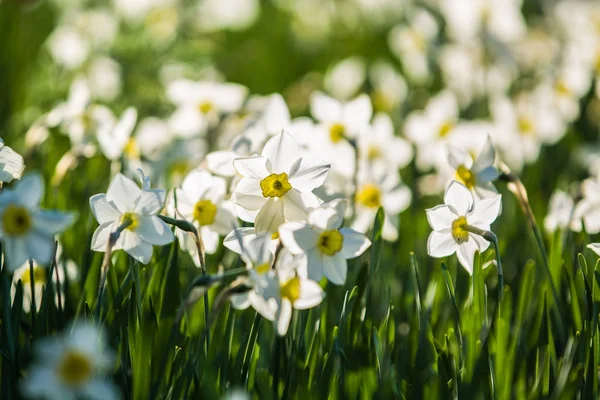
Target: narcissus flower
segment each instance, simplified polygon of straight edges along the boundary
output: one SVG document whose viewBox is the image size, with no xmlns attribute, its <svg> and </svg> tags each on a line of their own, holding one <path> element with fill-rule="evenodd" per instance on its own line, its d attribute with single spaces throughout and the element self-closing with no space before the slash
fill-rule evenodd
<svg viewBox="0 0 600 400">
<path fill-rule="evenodd" d="M 490 231 L 490 225 L 498 216 L 501 205 L 501 195 L 497 195 L 475 202 L 471 191 L 459 182 L 453 181 L 448 187 L 444 196 L 444 204 L 426 210 L 428 221 L 433 230 L 428 239 L 428 254 L 433 257 L 440 258 L 456 253 L 462 266 L 472 275 L 473 269 L 474 256 L 476 251 L 482 252 L 489 247 L 489 242 L 481 236 L 469 232 L 465 227 L 469 225 L 483 230 Z"/>
<path fill-rule="evenodd" d="M 25 168 L 23 157 L 17 153 L 11 148 L 5 145 L 1 138 L 0 140 L 0 185 L 4 182 L 10 182 L 14 179 L 20 179 Z"/>
<path fill-rule="evenodd" d="M 479 154 L 474 160 L 472 155 L 467 150 L 450 145 L 448 147 L 448 161 L 455 171 L 455 175 L 454 179 L 460 182 L 475 194 L 476 198 L 485 198 L 495 195 L 497 192 L 492 182 L 499 177 L 499 172 L 494 165 L 495 159 L 495 149 L 489 136 Z"/>
<path fill-rule="evenodd" d="M 230 201 L 225 199 L 226 191 L 226 181 L 222 178 L 213 176 L 208 171 L 197 169 L 186 176 L 180 189 L 176 189 L 177 207 L 183 217 L 194 223 L 202 238 L 207 253 L 212 254 L 217 250 L 219 242 L 219 235 L 227 235 L 238 223 L 234 204 Z M 177 234 L 181 247 L 191 253 L 196 262 L 197 249 L 192 237 L 186 232 L 177 229 Z"/>
<path fill-rule="evenodd" d="M 288 133 L 283 131 L 266 142 L 261 156 L 241 157 L 234 160 L 234 167 L 243 177 L 238 184 L 235 190 L 234 196 L 239 217 L 245 221 L 255 223 L 256 232 L 275 232 L 279 225 L 287 221 L 301 220 L 306 219 L 308 212 L 308 207 L 317 207 L 320 200 L 311 192 L 322 185 L 327 175 L 330 165 L 317 159 L 301 157 L 297 145 Z"/>
<path fill-rule="evenodd" d="M 28 397 L 61 400 L 68 400 L 82 398 L 110 400 L 119 398 L 119 394 L 115 385 L 105 378 L 105 374 L 109 372 L 114 362 L 114 355 L 105 345 L 104 337 L 96 326 L 88 324 L 78 323 L 66 334 L 41 340 L 36 343 L 37 362 L 31 368 L 27 377 L 22 383 L 23 394 Z"/>
<path fill-rule="evenodd" d="M 577 223 L 573 224 L 574 206 L 574 201 L 570 195 L 560 190 L 555 190 L 550 199 L 548 212 L 544 220 L 544 227 L 547 232 L 552 233 L 559 229 L 567 229 L 573 225 L 577 225 Z M 579 229 L 581 224 L 579 221 Z"/>
<path fill-rule="evenodd" d="M 106 249 L 110 234 L 127 221 L 131 221 L 129 226 L 121 234 L 112 250 L 123 249 L 132 257 L 144 264 L 149 263 L 152 257 L 153 249 L 152 245 L 164 245 L 174 241 L 174 236 L 169 227 L 157 215 L 164 206 L 166 194 L 163 189 L 150 189 L 147 182 L 142 189 L 132 180 L 119 173 L 112 180 L 106 194 L 98 194 L 90 197 L 90 205 L 95 217 L 100 224 L 93 235 L 91 249 L 103 253 Z"/>
<path fill-rule="evenodd" d="M 283 225 L 278 229 L 281 240 L 287 249 L 293 254 L 306 254 L 307 277 L 318 282 L 324 275 L 333 284 L 341 285 L 345 284 L 347 273 L 347 260 L 359 256 L 370 246 L 371 242 L 361 233 L 349 228 L 342 227 L 348 201 L 342 200 L 335 200 L 309 212 L 308 223 L 300 222 L 291 222 Z"/>
<path fill-rule="evenodd" d="M 54 236 L 68 228 L 75 220 L 75 214 L 39 209 L 39 203 L 43 195 L 44 187 L 41 176 L 37 174 L 28 174 L 11 189 L 4 189 L 0 196 L 0 238 L 2 242 L 6 266 L 11 272 L 19 267 L 29 259 L 33 259 L 43 266 L 51 263 L 55 244 Z"/>
</svg>

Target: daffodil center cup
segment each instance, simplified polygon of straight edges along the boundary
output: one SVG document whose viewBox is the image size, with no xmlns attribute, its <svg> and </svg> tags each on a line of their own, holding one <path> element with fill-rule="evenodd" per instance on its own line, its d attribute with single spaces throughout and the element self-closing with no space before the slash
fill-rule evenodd
<svg viewBox="0 0 600 400">
<path fill-rule="evenodd" d="M 139 216 L 136 214 L 131 212 L 127 212 L 122 215 L 120 222 L 120 224 L 123 224 L 128 221 L 131 221 L 130 225 L 125 229 L 132 231 L 136 231 L 139 225 Z"/>
<path fill-rule="evenodd" d="M 367 154 L 367 159 L 372 160 L 378 159 L 382 157 L 382 153 L 380 147 L 375 145 L 371 145 L 368 147 Z"/>
<path fill-rule="evenodd" d="M 204 226 L 210 225 L 214 222 L 217 211 L 216 205 L 209 200 L 204 199 L 199 201 L 195 204 L 193 212 L 193 216 L 194 220 L 198 222 L 199 225 Z"/>
<path fill-rule="evenodd" d="M 22 206 L 11 204 L 6 207 L 2 219 L 4 232 L 8 235 L 15 236 L 21 236 L 26 234 L 32 229 L 32 218 L 28 209 Z"/>
<path fill-rule="evenodd" d="M 139 159 L 141 155 L 141 153 L 138 145 L 136 141 L 132 136 L 127 142 L 124 148 L 123 152 L 126 154 L 129 159 Z"/>
<path fill-rule="evenodd" d="M 466 217 L 462 216 L 452 222 L 451 233 L 455 241 L 460 244 L 467 242 L 469 237 L 469 232 L 465 228 L 467 221 Z"/>
<path fill-rule="evenodd" d="M 329 127 L 329 131 L 330 139 L 333 143 L 337 143 L 344 139 L 345 135 L 345 130 L 346 132 L 345 126 L 339 123 L 334 123 Z"/>
<path fill-rule="evenodd" d="M 207 114 L 213 110 L 214 109 L 214 105 L 211 102 L 207 101 L 203 101 L 205 102 L 201 102 L 198 106 L 198 110 L 203 114 Z"/>
<path fill-rule="evenodd" d="M 317 246 L 321 252 L 327 255 L 332 256 L 339 252 L 342 248 L 343 244 L 343 235 L 337 230 L 331 230 L 329 231 L 325 231 L 320 234 L 317 242 Z"/>
<path fill-rule="evenodd" d="M 472 171 L 464 165 L 460 165 L 456 171 L 456 179 L 460 182 L 464 184 L 468 189 L 473 189 L 476 183 L 476 178 Z"/>
<path fill-rule="evenodd" d="M 438 134 L 440 138 L 443 138 L 447 136 L 450 132 L 453 129 L 454 125 L 452 122 L 448 121 L 446 122 L 445 122 L 440 126 Z"/>
<path fill-rule="evenodd" d="M 379 188 L 375 185 L 371 184 L 366 184 L 357 192 L 356 197 L 356 201 L 360 204 L 366 207 L 373 208 L 378 208 L 381 204 L 381 192 Z"/>
<path fill-rule="evenodd" d="M 46 276 L 46 272 L 45 268 L 37 267 L 38 266 L 34 267 L 34 272 L 33 276 L 34 280 L 34 284 L 45 284 L 47 280 Z M 31 277 L 28 269 L 22 276 L 21 278 L 20 278 L 24 286 L 25 285 L 29 285 L 31 281 Z"/>
<path fill-rule="evenodd" d="M 262 274 L 263 274 L 267 273 L 270 269 L 270 264 L 268 263 L 264 263 L 254 267 L 257 273 Z"/>
<path fill-rule="evenodd" d="M 78 351 L 66 351 L 60 361 L 58 367 L 58 375 L 63 382 L 70 386 L 80 386 L 91 378 L 92 374 L 92 362 L 88 356 Z"/>
<path fill-rule="evenodd" d="M 285 172 L 278 174 L 271 174 L 265 178 L 260 181 L 260 185 L 262 192 L 263 197 L 276 197 L 280 198 L 293 188 L 292 187 L 288 180 L 288 176 Z"/>
<path fill-rule="evenodd" d="M 300 278 L 295 277 L 280 285 L 280 294 L 282 298 L 290 301 L 294 305 L 295 301 L 299 299 L 300 295 Z"/>
</svg>

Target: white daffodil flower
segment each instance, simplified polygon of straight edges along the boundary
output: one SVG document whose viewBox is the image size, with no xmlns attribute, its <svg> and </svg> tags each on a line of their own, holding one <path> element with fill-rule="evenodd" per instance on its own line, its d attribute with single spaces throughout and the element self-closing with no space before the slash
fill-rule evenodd
<svg viewBox="0 0 600 400">
<path fill-rule="evenodd" d="M 470 190 L 459 182 L 453 181 L 448 187 L 444 196 L 444 204 L 426 210 L 428 221 L 433 230 L 429 236 L 427 248 L 430 256 L 438 258 L 445 257 L 456 253 L 461 264 L 469 273 L 473 273 L 474 256 L 476 251 L 482 252 L 489 247 L 489 242 L 482 237 L 466 230 L 464 225 L 469 225 L 489 232 L 491 223 L 497 218 L 501 205 L 501 194 L 475 201 Z"/>
<path fill-rule="evenodd" d="M 43 196 L 44 186 L 41 176 L 37 174 L 29 174 L 19 181 L 10 189 L 4 189 L 0 195 L 0 238 L 2 242 L 6 265 L 9 271 L 13 271 L 31 258 L 41 265 L 48 265 L 52 260 L 55 243 L 54 236 L 68 228 L 75 220 L 75 214 L 46 210 L 40 210 L 39 203 Z"/>
<path fill-rule="evenodd" d="M 447 139 L 451 136 L 458 121 L 459 111 L 458 101 L 453 93 L 445 91 L 430 99 L 424 111 L 419 111 L 411 113 L 407 118 L 405 125 L 405 133 L 407 138 L 417 145 L 417 155 L 416 160 L 419 170 L 426 171 L 437 164 L 439 160 L 445 157 Z"/>
<path fill-rule="evenodd" d="M 14 179 L 20 179 L 24 171 L 25 167 L 23 157 L 17 153 L 11 148 L 4 145 L 3 139 L 0 139 L 0 185 L 6 182 L 10 182 Z"/>
<path fill-rule="evenodd" d="M 315 139 L 312 148 L 312 153 L 319 158 L 331 160 L 333 169 L 346 177 L 351 177 L 355 171 L 355 157 L 353 148 L 346 139 L 355 139 L 363 132 L 367 130 L 372 116 L 372 105 L 369 97 L 365 93 L 346 103 L 343 103 L 320 92 L 316 92 L 312 95 L 310 107 L 312 116 L 317 120 L 318 124 L 315 128 Z M 333 153 L 336 157 L 330 157 Z"/>
<path fill-rule="evenodd" d="M 595 253 L 600 256 L 600 243 L 591 243 L 586 246 L 593 251 Z"/>
<path fill-rule="evenodd" d="M 600 177 L 586 179 L 581 185 L 581 192 L 583 197 L 576 205 L 573 212 L 572 230 L 581 231 L 584 226 L 586 231 L 588 234 L 595 234 L 600 232 Z"/>
<path fill-rule="evenodd" d="M 359 232 L 366 233 L 372 226 L 379 207 L 383 207 L 385 215 L 382 236 L 386 241 L 395 241 L 398 236 L 398 214 L 406 209 L 410 205 L 412 196 L 409 188 L 401 182 L 398 173 L 381 168 L 373 168 L 368 171 L 363 171 L 358 174 L 358 189 L 355 196 L 356 217 L 351 227 Z"/>
<path fill-rule="evenodd" d="M 483 148 L 474 160 L 471 154 L 463 149 L 448 144 L 448 161 L 455 171 L 455 175 L 454 179 L 460 182 L 470 190 L 478 198 L 486 198 L 496 195 L 497 191 L 492 182 L 499 177 L 499 172 L 494 165 L 495 161 L 495 149 L 490 137 L 488 136 Z"/>
<path fill-rule="evenodd" d="M 234 112 L 240 109 L 247 95 L 247 89 L 241 85 L 230 83 L 223 83 L 203 81 L 197 82 L 182 79 L 171 82 L 167 89 L 167 98 L 178 107 L 171 117 L 169 123 L 174 133 L 181 137 L 187 138 L 205 133 L 208 128 L 215 125 L 223 114 Z"/>
<path fill-rule="evenodd" d="M 322 185 L 331 166 L 320 160 L 309 158 L 302 158 L 295 142 L 287 132 L 283 131 L 265 143 L 261 156 L 243 157 L 234 160 L 234 167 L 242 177 L 235 190 L 234 197 L 237 207 L 238 216 L 245 221 L 255 223 L 256 232 L 275 232 L 280 225 L 286 221 L 303 220 L 308 216 L 308 207 L 317 207 L 320 201 L 311 191 Z"/>
<path fill-rule="evenodd" d="M 559 229 L 565 229 L 570 227 L 573 219 L 574 209 L 574 202 L 571 196 L 565 192 L 560 190 L 555 190 L 550 199 L 548 212 L 544 220 L 544 228 L 549 233 L 553 233 Z"/>
<path fill-rule="evenodd" d="M 324 275 L 332 284 L 343 285 L 346 281 L 348 265 L 346 260 L 357 257 L 363 253 L 371 244 L 370 240 L 363 234 L 349 228 L 342 227 L 347 206 L 347 200 L 335 200 L 310 211 L 308 218 L 308 223 L 302 222 L 292 222 L 282 225 L 279 229 L 280 238 L 285 247 L 293 254 L 297 255 L 306 254 L 306 261 L 307 275 L 310 280 L 319 281 Z"/>
<path fill-rule="evenodd" d="M 219 236 L 227 235 L 232 229 L 238 225 L 234 204 L 230 201 L 225 199 L 226 193 L 226 181 L 222 178 L 213 176 L 210 172 L 196 168 L 184 178 L 181 189 L 174 189 L 177 201 L 177 208 L 184 218 L 192 222 L 196 227 L 203 241 L 206 253 L 212 254 L 217 250 L 219 243 Z M 197 262 L 197 249 L 192 237 L 186 232 L 177 229 L 176 234 L 182 249 L 190 253 L 195 262 Z M 175 206 L 174 202 L 170 205 Z"/>
<path fill-rule="evenodd" d="M 287 332 L 291 318 L 293 309 L 303 310 L 314 307 L 321 303 L 324 297 L 324 292 L 318 283 L 300 276 L 292 268 L 278 269 L 267 273 L 261 283 L 263 286 L 253 299 L 251 304 L 255 310 L 268 320 L 273 321 L 276 331 L 279 336 L 284 336 Z"/>
<path fill-rule="evenodd" d="M 126 221 L 131 221 L 130 225 L 122 232 L 112 250 L 123 249 L 133 258 L 144 264 L 148 264 L 152 257 L 153 249 L 152 245 L 164 245 L 174 241 L 174 236 L 170 228 L 157 215 L 164 206 L 166 194 L 163 189 L 142 189 L 132 180 L 119 173 L 112 179 L 106 194 L 98 194 L 90 197 L 90 205 L 93 213 L 100 225 L 94 233 L 91 246 L 92 250 L 105 253 L 110 234 Z"/>
<path fill-rule="evenodd" d="M 67 333 L 57 336 L 40 340 L 34 348 L 37 358 L 28 375 L 22 383 L 22 391 L 26 397 L 59 400 L 69 400 L 79 398 L 110 400 L 120 398 L 117 387 L 105 377 L 113 367 L 115 358 L 113 352 L 106 346 L 104 335 L 96 326 L 90 324 L 76 323 Z"/>
<path fill-rule="evenodd" d="M 382 113 L 378 113 L 374 118 L 369 130 L 363 134 L 359 135 L 358 140 L 360 163 L 361 168 L 366 168 L 365 164 L 379 163 L 391 170 L 397 170 L 406 166 L 412 161 L 413 155 L 413 150 L 411 144 L 403 138 L 396 136 L 392 120 L 387 114 Z"/>
<path fill-rule="evenodd" d="M 128 158 L 136 160 L 140 158 L 140 152 L 135 140 L 131 136 L 137 121 L 137 112 L 135 108 L 129 107 L 123 114 L 120 120 L 113 126 L 104 126 L 97 131 L 97 138 L 100 148 L 108 159 L 112 161 L 118 160 L 125 153 Z"/>
</svg>

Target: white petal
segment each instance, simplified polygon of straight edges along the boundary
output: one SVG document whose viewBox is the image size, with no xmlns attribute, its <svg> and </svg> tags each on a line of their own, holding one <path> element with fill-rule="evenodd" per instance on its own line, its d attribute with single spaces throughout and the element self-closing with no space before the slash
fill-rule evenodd
<svg viewBox="0 0 600 400">
<path fill-rule="evenodd" d="M 37 173 L 31 173 L 26 175 L 19 181 L 14 184 L 14 193 L 19 197 L 19 202 L 29 208 L 36 208 L 40 202 L 44 192 L 44 186 L 42 177 Z"/>
<path fill-rule="evenodd" d="M 31 232 L 26 238 L 26 250 L 29 258 L 35 259 L 37 263 L 44 266 L 48 266 L 53 259 L 55 243 L 53 238 L 36 232 Z"/>
<path fill-rule="evenodd" d="M 208 227 L 202 227 L 200 232 L 204 245 L 206 254 L 214 254 L 218 248 L 219 242 L 219 234 Z"/>
<path fill-rule="evenodd" d="M 223 245 L 227 248 L 236 253 L 243 254 L 242 247 L 245 249 L 256 235 L 254 228 L 248 227 L 244 227 L 242 228 L 237 228 L 234 232 L 233 230 L 224 238 Z M 238 239 L 238 235 L 241 240 L 242 243 L 240 243 L 240 239 Z"/>
<path fill-rule="evenodd" d="M 283 210 L 286 221 L 305 220 L 308 218 L 308 211 L 309 205 L 307 205 L 305 201 L 306 199 L 302 194 L 295 189 L 292 189 L 284 196 L 279 200 L 283 203 Z"/>
<path fill-rule="evenodd" d="M 90 206 L 95 217 L 99 224 L 102 224 L 108 222 L 113 222 L 118 220 L 121 218 L 121 214 L 116 208 L 113 204 L 109 203 L 106 198 L 106 194 L 98 194 L 90 197 Z"/>
<path fill-rule="evenodd" d="M 339 229 L 343 222 L 343 214 L 341 217 L 334 208 L 326 207 L 320 207 L 310 211 L 308 218 L 309 224 L 318 228 L 325 231 L 326 230 Z"/>
<path fill-rule="evenodd" d="M 595 253 L 600 256 L 600 243 L 592 243 L 587 245 L 587 247 L 593 251 Z"/>
<path fill-rule="evenodd" d="M 300 157 L 298 146 L 290 134 L 284 131 L 281 132 L 281 133 L 268 140 L 264 147 L 261 155 L 269 159 L 271 163 L 271 172 L 276 173 L 289 172 L 292 166 Z"/>
<path fill-rule="evenodd" d="M 235 228 L 239 226 L 235 210 L 235 206 L 232 202 L 228 201 L 223 201 L 218 207 L 214 222 L 210 227 L 214 230 L 221 235 L 225 235 Z"/>
<path fill-rule="evenodd" d="M 466 216 L 468 212 L 472 209 L 473 205 L 473 197 L 470 191 L 462 184 L 457 181 L 452 181 L 448 187 L 444 196 L 444 200 L 445 204 L 453 207 L 457 215 L 462 216 Z"/>
<path fill-rule="evenodd" d="M 263 206 L 257 215 L 255 221 L 255 228 L 257 232 L 276 232 L 279 226 L 285 222 L 284 213 L 284 202 L 278 199 L 270 198 Z"/>
<path fill-rule="evenodd" d="M 121 213 L 132 212 L 135 207 L 135 201 L 140 195 L 142 191 L 134 181 L 118 172 L 112 180 L 107 191 L 106 196 L 107 201 L 113 203 L 115 206 Z"/>
<path fill-rule="evenodd" d="M 452 224 L 458 217 L 453 211 L 451 207 L 447 205 L 443 204 L 430 209 L 426 209 L 426 213 L 428 221 L 431 227 L 435 231 L 446 231 L 452 227 Z"/>
<path fill-rule="evenodd" d="M 318 239 L 318 233 L 305 223 L 301 222 L 290 222 L 280 226 L 278 231 L 280 236 L 280 238 L 286 248 L 293 254 L 301 254 L 315 247 Z"/>
<path fill-rule="evenodd" d="M 136 230 L 136 233 L 140 236 L 142 240 L 153 245 L 164 245 L 170 243 L 174 240 L 174 236 L 169 226 L 158 217 L 156 216 L 140 216 L 138 221 L 139 225 Z"/>
<path fill-rule="evenodd" d="M 235 200 L 236 204 L 248 210 L 253 211 L 261 208 L 267 200 L 262 194 L 262 191 L 260 187 L 260 182 L 258 179 L 250 178 L 242 178 L 238 184 L 235 191 Z"/>
<path fill-rule="evenodd" d="M 244 294 L 232 295 L 230 299 L 232 307 L 238 310 L 242 310 L 246 309 L 250 306 L 250 302 L 249 297 L 247 293 L 242 293 Z"/>
<path fill-rule="evenodd" d="M 403 211 L 409 207 L 411 200 L 412 195 L 410 189 L 401 183 L 400 185 L 391 191 L 383 195 L 382 203 L 386 211 L 391 214 L 397 214 Z"/>
<path fill-rule="evenodd" d="M 302 192 L 309 192 L 323 185 L 331 165 L 320 160 L 312 158 L 299 158 L 291 167 L 289 178 L 289 182 L 293 188 L 297 189 Z"/>
<path fill-rule="evenodd" d="M 454 253 L 457 249 L 458 245 L 450 233 L 441 233 L 434 231 L 429 235 L 427 246 L 429 256 L 439 258 L 448 256 Z"/>
<path fill-rule="evenodd" d="M 14 179 L 20 179 L 25 169 L 24 161 L 23 157 L 7 146 L 2 146 L 0 149 L 0 181 L 5 182 L 10 182 Z"/>
<path fill-rule="evenodd" d="M 212 175 L 207 171 L 200 169 L 194 169 L 183 180 L 181 187 L 188 196 L 191 201 L 195 203 L 198 200 L 206 198 L 208 193 L 213 187 L 214 180 Z"/>
<path fill-rule="evenodd" d="M 92 381 L 86 384 L 84 389 L 85 397 L 89 399 L 96 400 L 116 400 L 120 398 L 119 392 L 115 386 L 108 380 L 102 380 L 99 378 L 97 378 Z"/>
<path fill-rule="evenodd" d="M 398 226 L 399 220 L 397 215 L 391 215 L 385 212 L 384 218 L 384 222 L 382 232 L 382 238 L 387 241 L 391 242 L 395 242 L 398 237 Z"/>
<path fill-rule="evenodd" d="M 341 119 L 342 115 L 342 106 L 340 102 L 326 95 L 321 92 L 315 92 L 311 97 L 311 101 L 310 105 L 311 111 L 312 116 L 317 120 L 322 122 L 325 121 L 333 121 Z"/>
<path fill-rule="evenodd" d="M 323 259 L 323 273 L 326 278 L 332 283 L 336 285 L 341 285 L 345 284 L 347 275 L 347 262 L 344 256 L 340 253 L 336 253 L 335 255 L 331 256 L 324 255 L 322 259 Z"/>
<path fill-rule="evenodd" d="M 280 306 L 277 311 L 275 319 L 275 324 L 278 336 L 285 336 L 287 332 L 291 318 L 292 314 L 292 306 L 290 302 L 286 300 L 283 300 Z"/>
<path fill-rule="evenodd" d="M 490 137 L 488 136 L 483 148 L 474 163 L 472 169 L 476 173 L 478 173 L 489 167 L 493 167 L 495 160 L 495 149 L 492 142 Z"/>
<path fill-rule="evenodd" d="M 114 222 L 107 222 L 100 225 L 96 230 L 93 235 L 91 243 L 91 250 L 99 252 L 105 252 L 110 234 L 115 230 Z"/>
<path fill-rule="evenodd" d="M 478 186 L 482 184 L 491 182 L 495 180 L 499 177 L 500 174 L 498 170 L 493 166 L 488 166 L 480 171 L 476 172 L 476 181 Z"/>
<path fill-rule="evenodd" d="M 490 242 L 481 236 L 474 234 L 470 233 L 469 235 L 475 242 L 476 243 L 480 253 L 484 252 L 490 246 Z"/>
<path fill-rule="evenodd" d="M 27 247 L 26 242 L 23 238 L 5 238 L 3 241 L 3 248 L 5 259 L 6 266 L 9 271 L 13 271 L 24 264 L 30 256 L 27 251 Z"/>
<path fill-rule="evenodd" d="M 75 214 L 51 210 L 41 210 L 34 213 L 33 218 L 33 227 L 35 231 L 45 234 L 47 236 L 52 236 L 65 230 L 73 224 L 76 218 Z"/>
<path fill-rule="evenodd" d="M 313 248 L 306 253 L 307 278 L 318 282 L 322 279 L 323 275 L 324 264 L 323 259 L 324 256 L 319 249 Z"/>
<path fill-rule="evenodd" d="M 135 203 L 134 211 L 142 215 L 154 215 L 158 213 L 164 206 L 165 201 L 166 197 L 166 192 L 161 189 L 150 189 L 148 190 L 143 190 L 138 198 Z"/>
<path fill-rule="evenodd" d="M 228 177 L 232 177 L 236 174 L 236 170 L 233 163 L 234 159 L 240 156 L 234 152 L 230 151 L 216 151 L 210 153 L 206 156 L 207 168 L 212 172 L 216 174 Z"/>
<path fill-rule="evenodd" d="M 467 241 L 458 246 L 456 253 L 460 263 L 467 271 L 472 276 L 474 265 L 473 267 L 474 261 L 475 252 L 478 251 L 478 247 L 475 241 L 471 238 Z"/>
<path fill-rule="evenodd" d="M 271 174 L 268 168 L 268 158 L 261 156 L 252 156 L 250 157 L 243 157 L 237 158 L 233 160 L 233 165 L 237 172 L 243 176 L 258 179 L 262 179 Z M 283 171 L 277 171 L 280 172 L 285 172 Z"/>
<path fill-rule="evenodd" d="M 125 244 L 123 245 L 125 250 L 129 255 L 143 264 L 147 264 L 151 261 L 152 257 L 153 249 L 152 245 L 145 242 L 141 242 L 132 247 L 125 248 Z M 134 235 L 127 235 L 124 237 L 129 237 Z"/>
<path fill-rule="evenodd" d="M 499 194 L 492 197 L 484 199 L 479 200 L 474 204 L 474 208 L 471 213 L 467 218 L 467 222 L 471 225 L 477 226 L 484 225 L 489 225 L 494 222 L 498 215 L 500 211 L 501 203 L 501 195 Z"/>
<path fill-rule="evenodd" d="M 371 101 L 369 96 L 365 94 L 362 94 L 343 106 L 343 120 L 348 127 L 350 132 L 354 133 L 358 133 L 359 131 L 367 126 L 372 116 L 373 111 Z"/>
<path fill-rule="evenodd" d="M 314 281 L 306 279 L 307 280 L 301 280 L 300 287 L 300 298 L 296 300 L 294 304 L 294 308 L 301 310 L 311 308 L 316 306 L 320 304 L 324 298 L 324 294 L 322 289 L 318 283 Z"/>
<path fill-rule="evenodd" d="M 344 227 L 340 229 L 340 232 L 343 236 L 343 246 L 340 253 L 345 259 L 349 259 L 357 257 L 364 253 L 371 244 L 371 242 L 365 235 L 354 230 L 353 229 Z"/>
</svg>

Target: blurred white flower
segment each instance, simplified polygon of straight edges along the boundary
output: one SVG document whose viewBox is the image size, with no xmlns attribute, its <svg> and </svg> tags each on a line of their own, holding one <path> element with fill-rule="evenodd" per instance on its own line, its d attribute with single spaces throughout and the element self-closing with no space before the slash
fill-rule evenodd
<svg viewBox="0 0 600 400">
<path fill-rule="evenodd" d="M 358 189 L 355 196 L 356 217 L 351 227 L 359 232 L 366 233 L 372 226 L 379 207 L 383 207 L 384 211 L 384 222 L 382 234 L 383 239 L 390 241 L 395 241 L 398 237 L 398 215 L 410 205 L 412 196 L 409 188 L 404 185 L 400 180 L 398 173 L 385 168 L 373 168 L 369 171 L 361 171 L 358 176 Z"/>
<path fill-rule="evenodd" d="M 209 32 L 226 29 L 233 30 L 243 30 L 253 25 L 260 15 L 260 2 L 257 0 L 203 0 L 198 6 L 196 25 L 197 29 L 203 32 Z"/>
<path fill-rule="evenodd" d="M 113 126 L 109 126 L 105 125 L 97 131 L 97 138 L 101 149 L 107 158 L 112 161 L 118 160 L 125 153 L 129 159 L 139 159 L 140 153 L 135 140 L 131 136 L 137 121 L 137 110 L 130 106 L 123 114 L 118 122 Z"/>
<path fill-rule="evenodd" d="M 366 66 L 364 60 L 356 55 L 342 60 L 330 67 L 327 71 L 324 77 L 324 88 L 336 98 L 342 100 L 348 100 L 357 93 L 364 82 L 366 77 Z"/>
<path fill-rule="evenodd" d="M 35 173 L 26 176 L 9 189 L 4 188 L 0 196 L 0 237 L 2 241 L 6 266 L 10 272 L 24 264 L 28 259 L 32 259 L 42 265 L 47 265 L 51 262 L 54 251 L 54 236 L 68 228 L 75 220 L 75 214 L 48 210 L 40 210 L 39 204 L 43 196 L 44 188 L 43 179 L 39 174 Z"/>
<path fill-rule="evenodd" d="M 92 250 L 105 253 L 110 234 L 127 220 L 131 221 L 130 225 L 123 231 L 112 249 L 113 251 L 123 249 L 133 258 L 144 264 L 148 264 L 152 257 L 153 249 L 152 245 L 164 245 L 174 241 L 174 236 L 170 228 L 157 215 L 164 206 L 166 194 L 163 189 L 140 189 L 134 181 L 119 173 L 112 179 L 106 194 L 98 194 L 90 197 L 90 205 L 93 213 L 100 225 L 93 234 L 91 246 Z"/>
<path fill-rule="evenodd" d="M 483 252 L 488 248 L 490 243 L 481 236 L 471 233 L 463 227 L 469 225 L 489 232 L 491 223 L 495 221 L 499 213 L 501 205 L 501 194 L 474 202 L 471 191 L 455 180 L 448 187 L 444 196 L 444 204 L 426 210 L 428 222 L 433 230 L 429 237 L 427 246 L 429 255 L 438 258 L 445 257 L 456 253 L 460 263 L 469 273 L 473 273 L 474 256 L 476 251 Z"/>
<path fill-rule="evenodd" d="M 330 166 L 324 162 L 313 158 L 301 158 L 298 147 L 290 135 L 284 130 L 266 143 L 260 156 L 241 157 L 234 160 L 234 165 L 239 174 L 243 176 L 235 190 L 234 197 L 239 217 L 245 221 L 255 223 L 256 232 L 275 232 L 279 225 L 287 221 L 302 220 L 308 216 L 308 207 L 318 206 L 319 200 L 311 191 L 322 185 L 328 173 Z"/>
<path fill-rule="evenodd" d="M 225 236 L 238 224 L 234 203 L 225 199 L 226 193 L 226 184 L 225 179 L 211 175 L 208 171 L 197 169 L 189 173 L 184 179 L 180 189 L 175 189 L 177 208 L 183 217 L 195 225 L 204 243 L 206 253 L 211 254 L 217 250 L 219 243 L 219 236 Z M 195 262 L 198 262 L 196 245 L 191 236 L 186 232 L 177 229 L 176 234 L 182 249 L 190 253 Z M 173 201 L 170 205 L 174 207 L 174 199 L 169 199 Z"/>
<path fill-rule="evenodd" d="M 373 91 L 371 95 L 374 109 L 378 111 L 391 112 L 401 106 L 408 94 L 408 87 L 405 79 L 389 61 L 378 60 L 373 63 L 369 69 L 369 80 L 373 87 Z"/>
<path fill-rule="evenodd" d="M 281 241 L 290 252 L 295 255 L 305 255 L 307 275 L 310 280 L 318 281 L 324 276 L 333 284 L 342 285 L 346 282 L 347 272 L 347 259 L 358 257 L 370 246 L 371 242 L 366 236 L 350 228 L 342 227 L 347 206 L 347 200 L 337 200 L 324 204 L 318 208 L 311 210 L 308 217 L 308 222 L 290 222 L 280 226 L 279 233 Z"/>
<path fill-rule="evenodd" d="M 376 164 L 391 170 L 397 170 L 406 166 L 412 161 L 413 155 L 412 145 L 404 139 L 395 135 L 395 130 L 391 119 L 387 114 L 379 113 L 375 115 L 372 124 L 367 131 L 359 135 L 358 142 L 360 165 L 360 169 L 368 168 L 368 164 Z"/>
<path fill-rule="evenodd" d="M 99 57 L 91 61 L 87 74 L 87 80 L 92 96 L 100 100 L 109 102 L 115 100 L 121 93 L 121 88 L 122 84 L 121 77 L 121 66 L 113 59 L 106 57 Z"/>
<path fill-rule="evenodd" d="M 169 83 L 167 89 L 167 96 L 178 108 L 171 117 L 169 121 L 170 126 L 174 133 L 185 138 L 205 133 L 208 128 L 214 126 L 223 114 L 231 113 L 240 109 L 247 95 L 247 89 L 240 84 L 203 81 L 196 82 L 184 79 L 180 79 Z"/>
<path fill-rule="evenodd" d="M 11 147 L 4 145 L 3 139 L 0 139 L 0 185 L 3 183 L 10 182 L 14 179 L 20 179 L 24 171 L 25 167 L 23 157 L 16 152 Z"/>
<path fill-rule="evenodd" d="M 70 70 L 78 69 L 87 59 L 90 53 L 90 46 L 88 40 L 77 30 L 67 25 L 61 25 L 53 31 L 48 40 L 48 47 L 51 55 L 56 63 Z"/>
<path fill-rule="evenodd" d="M 572 229 L 576 231 L 581 231 L 584 226 L 586 231 L 588 234 L 595 234 L 600 232 L 600 178 L 596 177 L 597 178 L 589 178 L 582 182 L 581 189 L 582 198 L 576 205 L 573 214 Z"/>
<path fill-rule="evenodd" d="M 84 323 L 76 323 L 68 332 L 58 336 L 41 339 L 35 344 L 36 361 L 32 366 L 27 376 L 21 384 L 23 394 L 28 397 L 60 400 L 82 398 L 102 400 L 119 399 L 118 388 L 104 376 L 112 370 L 115 361 L 115 357 L 112 351 L 106 346 L 104 335 L 95 325 Z"/>
<path fill-rule="evenodd" d="M 544 228 L 549 233 L 553 233 L 557 230 L 563 230 L 568 228 L 571 226 L 571 222 L 573 218 L 574 204 L 572 197 L 565 192 L 560 190 L 555 190 L 550 199 L 549 205 L 549 209 L 544 220 Z"/>
</svg>

